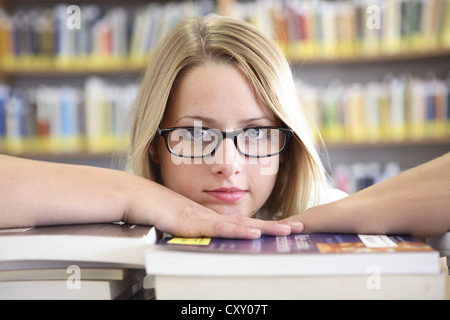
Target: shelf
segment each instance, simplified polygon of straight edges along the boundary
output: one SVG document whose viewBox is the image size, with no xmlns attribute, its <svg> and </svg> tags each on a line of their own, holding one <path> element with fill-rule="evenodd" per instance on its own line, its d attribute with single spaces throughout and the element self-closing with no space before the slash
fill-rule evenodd
<svg viewBox="0 0 450 320">
<path fill-rule="evenodd" d="M 115 67 L 107 69 L 105 68 L 94 68 L 60 69 L 51 69 L 47 70 L 43 69 L 37 69 L 30 68 L 26 70 L 22 70 L 6 71 L 0 69 L 0 75 L 7 77 L 12 77 L 19 76 L 17 77 L 26 76 L 46 77 L 61 76 L 63 77 L 68 76 L 76 76 L 99 75 L 105 75 L 103 76 L 121 74 L 125 73 L 130 74 L 136 74 L 141 73 L 145 71 L 145 67 L 143 66 L 141 67 L 121 67 L 119 68 Z"/>
<path fill-rule="evenodd" d="M 435 58 L 446 57 L 450 57 L 450 49 L 437 49 L 439 50 L 419 51 L 412 51 L 405 53 L 386 54 L 386 53 L 374 55 L 373 56 L 365 55 L 361 55 L 345 57 L 329 58 L 316 58 L 310 59 L 306 58 L 302 60 L 303 59 L 290 59 L 292 64 L 297 65 L 309 65 L 332 64 L 350 64 L 369 63 L 373 63 L 395 61 L 406 61 L 426 59 Z"/>
<path fill-rule="evenodd" d="M 430 138 L 418 140 L 410 140 L 410 139 L 395 141 L 386 141 L 366 142 L 368 141 L 360 142 L 339 142 L 329 143 L 325 142 L 326 149 L 343 149 L 382 148 L 395 148 L 397 147 L 402 148 L 415 147 L 438 146 L 443 146 L 448 145 L 450 152 L 450 137 L 445 138 Z"/>
<path fill-rule="evenodd" d="M 0 75 L 7 77 L 24 76 L 37 76 L 41 77 L 60 76 L 73 76 L 97 74 L 98 75 L 112 75 L 122 73 L 140 73 L 144 71 L 150 60 L 150 56 L 137 59 L 116 59 L 109 57 L 102 59 L 98 57 L 84 58 L 73 58 L 67 61 L 61 61 L 57 59 L 52 59 L 40 60 L 36 57 L 13 59 L 8 62 L 2 67 L 0 67 Z"/>
<path fill-rule="evenodd" d="M 17 157 L 39 160 L 46 160 L 50 159 L 55 161 L 72 160 L 92 159 L 115 158 L 125 158 L 127 154 L 125 151 L 116 151 L 95 153 L 80 151 L 82 152 L 66 153 L 12 153 L 0 152 L 2 154 Z"/>
<path fill-rule="evenodd" d="M 46 66 L 30 63 L 19 63 L 20 59 L 15 62 L 18 68 L 0 68 L 0 76 L 6 77 L 25 76 L 51 77 L 54 76 L 75 76 L 95 74 L 100 75 L 112 75 L 122 73 L 129 73 L 136 74 L 144 72 L 150 59 L 144 58 L 137 62 L 130 62 L 114 63 L 114 59 L 109 63 L 102 62 L 101 65 L 89 66 L 89 63 L 81 63 L 87 60 L 81 60 L 73 64 L 61 65 L 51 62 L 47 63 Z M 450 49 L 441 49 L 439 50 L 421 51 L 393 54 L 381 54 L 372 56 L 362 55 L 348 57 L 303 59 L 289 59 L 292 65 L 317 65 L 374 63 L 380 63 L 392 61 L 407 61 L 420 60 L 434 58 L 450 58 Z M 78 60 L 75 57 L 74 61 Z"/>
</svg>

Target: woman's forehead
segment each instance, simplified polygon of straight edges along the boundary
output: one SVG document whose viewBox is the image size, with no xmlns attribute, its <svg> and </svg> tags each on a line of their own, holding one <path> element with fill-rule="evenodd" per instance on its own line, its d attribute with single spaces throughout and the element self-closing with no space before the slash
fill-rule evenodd
<svg viewBox="0 0 450 320">
<path fill-rule="evenodd" d="M 209 64 L 196 67 L 190 70 L 179 79 L 173 89 L 171 98 L 167 106 L 164 122 L 171 122 L 170 126 L 177 125 L 186 121 L 201 120 L 213 124 L 223 124 L 244 125 L 254 121 L 276 122 L 277 119 L 271 110 L 264 105 L 257 96 L 242 69 L 237 67 L 233 64 L 224 64 Z"/>
</svg>

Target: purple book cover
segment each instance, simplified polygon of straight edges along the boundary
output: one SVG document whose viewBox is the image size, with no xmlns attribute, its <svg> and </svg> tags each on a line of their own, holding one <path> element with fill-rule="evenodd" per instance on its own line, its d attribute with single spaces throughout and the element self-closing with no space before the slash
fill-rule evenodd
<svg viewBox="0 0 450 320">
<path fill-rule="evenodd" d="M 267 254 L 306 253 L 310 254 L 321 253 L 362 253 L 385 252 L 414 251 L 430 251 L 434 249 L 410 236 L 398 235 L 393 236 L 377 235 L 337 234 L 292 234 L 288 236 L 263 236 L 256 240 L 247 240 L 212 238 L 185 238 L 169 237 L 161 240 L 156 244 L 165 248 L 187 251 L 208 252 L 259 254 Z"/>
</svg>

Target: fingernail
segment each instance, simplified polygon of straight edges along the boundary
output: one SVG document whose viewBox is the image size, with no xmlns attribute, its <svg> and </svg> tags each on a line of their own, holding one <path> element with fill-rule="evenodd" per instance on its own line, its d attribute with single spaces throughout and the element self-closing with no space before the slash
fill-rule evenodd
<svg viewBox="0 0 450 320">
<path fill-rule="evenodd" d="M 303 232 L 304 228 L 304 226 L 302 222 L 296 221 L 287 221 L 287 222 L 293 230 L 291 231 L 296 232 Z"/>
<path fill-rule="evenodd" d="M 292 221 L 288 221 L 288 224 L 293 227 L 303 227 L 303 223 L 302 222 Z"/>
<path fill-rule="evenodd" d="M 278 226 L 285 231 L 289 231 L 289 232 L 291 231 L 291 227 L 290 225 L 283 222 L 281 223 L 279 223 Z"/>
<path fill-rule="evenodd" d="M 260 236 L 261 234 L 261 230 L 253 228 L 248 228 L 248 231 L 253 234 L 258 235 Z"/>
</svg>

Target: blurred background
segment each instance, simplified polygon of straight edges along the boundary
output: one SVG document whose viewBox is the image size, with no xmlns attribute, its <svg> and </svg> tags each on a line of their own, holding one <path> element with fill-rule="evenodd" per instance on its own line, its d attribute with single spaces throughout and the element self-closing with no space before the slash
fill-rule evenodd
<svg viewBox="0 0 450 320">
<path fill-rule="evenodd" d="M 298 98 L 311 119 L 318 142 L 325 141 L 321 153 L 333 183 L 342 190 L 351 193 L 450 151 L 450 0 L 308 0 L 278 1 L 270 0 L 236 1 L 227 0 L 171 1 L 129 0 L 125 3 L 116 0 L 72 1 L 70 5 L 58 1 L 14 0 L 0 0 L 0 153 L 50 161 L 83 164 L 122 169 L 128 141 L 129 120 L 128 115 L 144 71 L 159 40 L 176 24 L 184 19 L 214 13 L 233 16 L 250 22 L 275 40 L 288 58 L 295 75 Z"/>
</svg>

